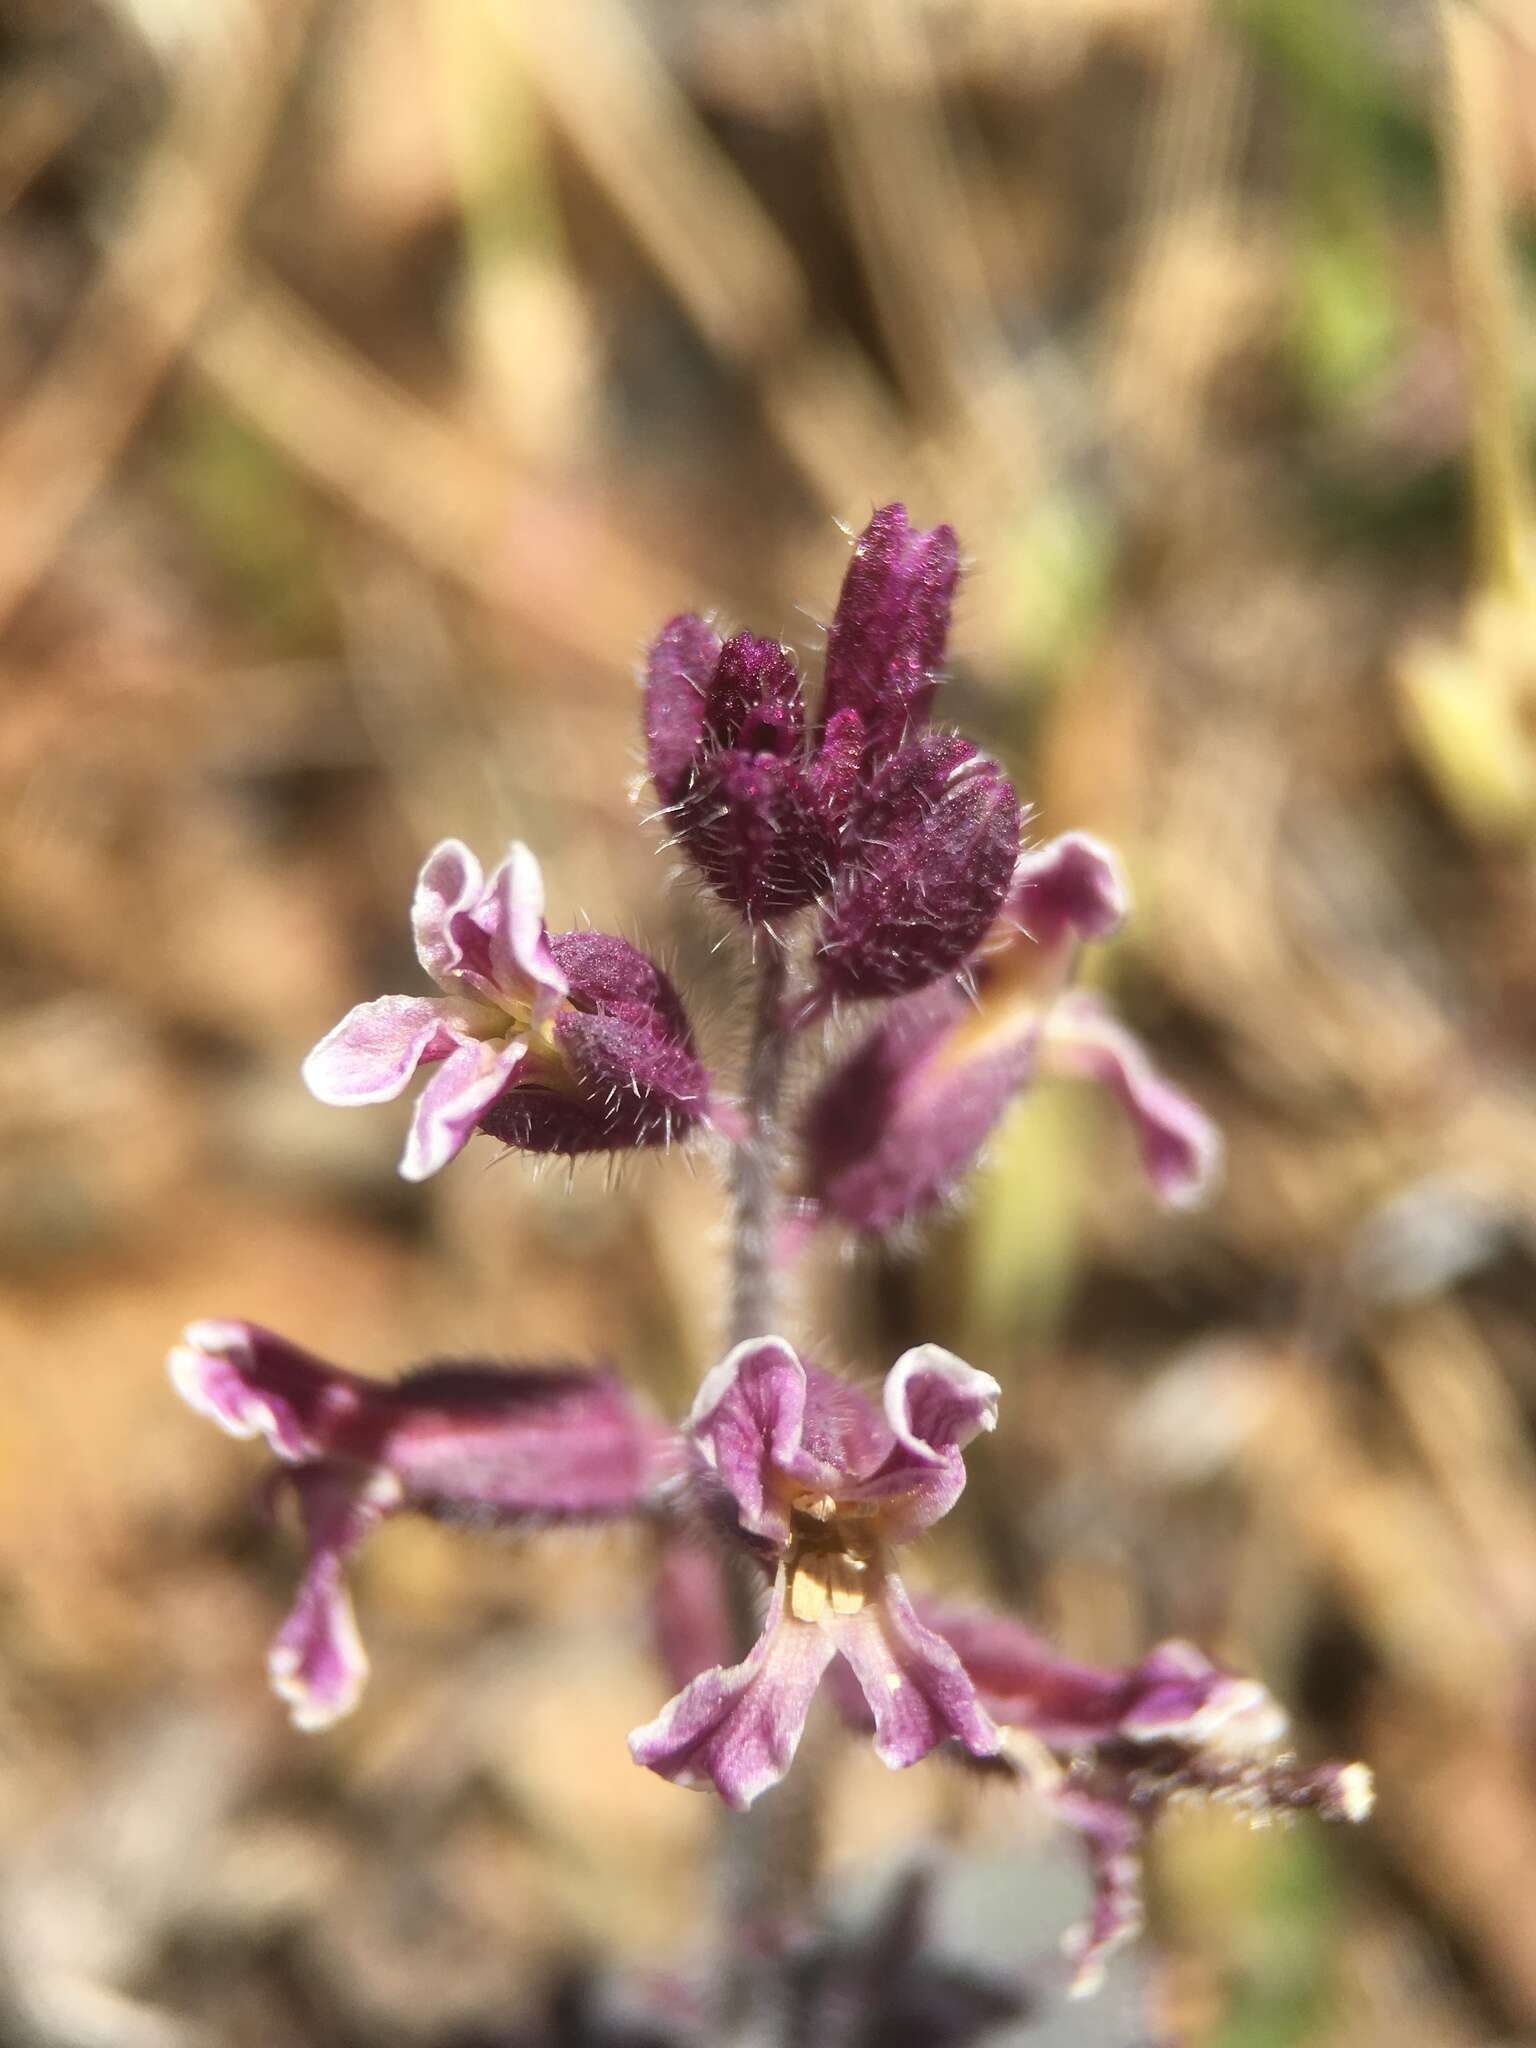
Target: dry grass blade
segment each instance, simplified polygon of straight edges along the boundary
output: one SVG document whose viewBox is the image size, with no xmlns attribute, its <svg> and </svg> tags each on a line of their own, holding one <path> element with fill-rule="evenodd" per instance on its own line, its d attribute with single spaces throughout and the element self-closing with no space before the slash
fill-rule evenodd
<svg viewBox="0 0 1536 2048">
<path fill-rule="evenodd" d="M 649 550 L 643 558 L 575 502 L 561 505 L 550 491 L 520 488 L 497 457 L 375 369 L 274 279 L 249 266 L 213 309 L 192 353 L 195 367 L 296 466 L 357 514 L 403 545 L 420 563 L 498 614 L 513 613 L 552 645 L 611 675 L 615 653 L 638 645 L 655 626 L 658 585 L 687 588 L 682 572 L 669 572 Z"/>
<path fill-rule="evenodd" d="M 174 103 L 100 267 L 63 341 L 0 435 L 0 631 L 42 575 L 110 473 L 160 385 L 188 342 L 215 291 L 225 252 L 259 173 L 283 95 L 303 43 L 311 0 L 286 0 L 241 20 L 250 32 L 192 42 L 174 85 Z M 146 303 L 156 308 L 151 327 L 139 315 Z"/>
<path fill-rule="evenodd" d="M 850 341 L 816 343 L 806 283 L 792 249 L 646 42 L 624 0 L 569 0 L 556 10 L 523 0 L 506 14 L 539 92 L 559 126 L 713 349 L 759 382 L 765 416 L 795 466 L 834 513 L 862 506 L 903 468 L 900 430 L 872 373 Z"/>
</svg>

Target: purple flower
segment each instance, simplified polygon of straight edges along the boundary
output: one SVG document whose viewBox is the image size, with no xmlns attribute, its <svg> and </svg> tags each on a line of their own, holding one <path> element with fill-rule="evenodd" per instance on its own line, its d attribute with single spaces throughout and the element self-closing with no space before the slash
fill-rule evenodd
<svg viewBox="0 0 1536 2048">
<path fill-rule="evenodd" d="M 421 1066 L 433 1068 L 417 1102 L 399 1169 L 405 1179 L 422 1180 L 455 1158 L 477 1128 L 528 1151 L 570 1154 L 648 1146 L 682 1135 L 708 1113 L 708 1086 L 679 997 L 661 970 L 622 940 L 584 932 L 550 936 L 545 929 L 543 880 L 533 854 L 517 842 L 487 882 L 472 852 L 449 839 L 430 853 L 418 879 L 412 917 L 418 959 L 442 993 L 431 997 L 388 996 L 358 1005 L 309 1054 L 302 1071 L 312 1094 L 325 1103 L 350 1106 L 393 1100 Z"/>
<path fill-rule="evenodd" d="M 1065 1940 L 1078 1995 L 1097 1989 L 1107 1957 L 1141 1928 L 1140 1859 L 1145 1834 L 1171 1799 L 1178 1795 L 1215 1798 L 1254 1818 L 1310 1810 L 1329 1820 L 1360 1821 L 1374 1800 L 1371 1776 L 1365 1765 L 1331 1763 L 1307 1769 L 1277 1750 L 1287 1716 L 1260 1682 L 1223 1670 L 1187 1641 L 1164 1641 L 1132 1668 L 1104 1669 L 1063 1658 L 1019 1621 L 989 1612 L 951 1613 L 924 1608 L 924 1621 L 956 1651 L 991 1717 L 1060 1758 L 1064 1770 L 1043 1769 L 1015 1739 L 1006 1754 L 1082 1841 L 1094 1889 L 1088 1916 Z"/>
<path fill-rule="evenodd" d="M 1020 858 L 999 917 L 970 960 L 967 985 L 953 977 L 894 1004 L 877 1026 L 836 1066 L 811 1099 L 802 1123 L 803 1193 L 816 1212 L 859 1230 L 881 1232 L 917 1219 L 957 1188 L 1014 1099 L 1037 1078 L 1080 1074 L 1108 1086 L 1129 1114 L 1150 1179 L 1162 1199 L 1182 1206 L 1206 1190 L 1219 1162 L 1219 1136 L 1206 1116 L 1158 1073 L 1135 1037 L 1096 999 L 1068 987 L 1083 945 L 1112 936 L 1127 912 L 1125 883 L 1112 852 L 1090 836 L 1074 832 Z"/>
<path fill-rule="evenodd" d="M 784 1340 L 768 1337 L 741 1344 L 705 1379 L 686 1425 L 703 1513 L 746 1543 L 774 1578 L 764 1632 L 742 1664 L 703 1671 L 629 1744 L 636 1760 L 677 1783 L 714 1786 L 729 1806 L 742 1809 L 781 1778 L 793 1759 L 812 1698 L 829 1663 L 839 1655 L 851 1667 L 872 1718 L 877 1754 L 894 1769 L 917 1762 L 943 1740 L 956 1739 L 977 1758 L 995 1755 L 1001 1739 L 952 1650 L 919 1621 L 891 1561 L 891 1550 L 947 1513 L 965 1484 L 961 1445 L 995 1424 L 998 1383 L 933 1345 L 907 1352 L 888 1375 L 879 1410 L 857 1389 L 799 1361 Z"/>
<path fill-rule="evenodd" d="M 613 1376 L 567 1368 L 510 1369 L 478 1363 L 429 1365 L 386 1384 L 334 1368 L 259 1326 L 233 1320 L 192 1324 L 168 1361 L 173 1384 L 189 1404 L 235 1437 L 263 1437 L 280 1464 L 274 1479 L 296 1493 L 309 1547 L 309 1563 L 294 1606 L 271 1647 L 269 1669 L 274 1689 L 289 1703 L 296 1726 L 325 1727 L 354 1707 L 368 1672 L 344 1579 L 344 1565 L 373 1526 L 387 1515 L 407 1511 L 498 1527 L 598 1521 L 636 1513 L 647 1505 L 672 1438 L 639 1411 Z"/>
</svg>

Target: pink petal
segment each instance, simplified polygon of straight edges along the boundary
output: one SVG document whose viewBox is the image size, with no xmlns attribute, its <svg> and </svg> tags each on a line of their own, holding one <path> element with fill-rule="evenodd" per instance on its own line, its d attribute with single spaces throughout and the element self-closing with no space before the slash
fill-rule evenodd
<svg viewBox="0 0 1536 2048">
<path fill-rule="evenodd" d="M 1287 1715 L 1261 1682 L 1219 1669 L 1194 1645 L 1175 1638 L 1157 1645 L 1128 1675 L 1128 1693 L 1118 1723 L 1118 1732 L 1134 1742 L 1151 1743 L 1170 1741 L 1216 1750 L 1233 1749 L 1249 1755 L 1280 1740 L 1287 1728 Z"/>
<path fill-rule="evenodd" d="M 1040 1071 L 1096 1080 L 1112 1092 L 1133 1122 L 1146 1173 L 1163 1200 L 1181 1208 L 1199 1201 L 1213 1184 L 1220 1167 L 1221 1141 L 1215 1126 L 1189 1098 L 1159 1074 L 1139 1040 L 1090 995 L 1075 994 L 1062 998 L 1049 1013 L 1040 1041 Z"/>
<path fill-rule="evenodd" d="M 483 905 L 487 894 L 482 870 L 473 852 L 459 840 L 448 838 L 432 849 L 419 872 L 412 908 L 412 926 L 418 957 L 424 969 L 442 989 L 454 994 L 462 988 L 466 965 L 471 969 L 477 994 L 489 993 L 489 932 L 476 929 L 475 914 Z M 466 958 L 466 943 L 473 958 Z"/>
<path fill-rule="evenodd" d="M 944 1449 L 964 1446 L 977 1435 L 995 1429 L 1001 1388 L 995 1377 L 975 1369 L 941 1346 L 927 1344 L 905 1352 L 886 1377 L 883 1398 L 884 1412 L 896 1438 L 915 1457 L 939 1464 Z"/>
<path fill-rule="evenodd" d="M 635 1761 L 673 1782 L 692 1787 L 713 1786 L 727 1805 L 740 1812 L 781 1779 L 794 1759 L 812 1698 L 835 1649 L 831 1636 L 818 1627 L 795 1620 L 786 1614 L 786 1579 L 781 1568 L 773 1593 L 769 1620 L 748 1658 L 737 1666 L 705 1670 L 668 1704 L 654 1722 L 631 1733 L 628 1744 Z"/>
<path fill-rule="evenodd" d="M 944 1740 L 957 1740 L 975 1757 L 994 1757 L 1002 1747 L 1002 1735 L 982 1706 L 960 1660 L 950 1645 L 919 1622 L 899 1577 L 888 1571 L 879 1593 L 856 1615 L 834 1617 L 828 1626 L 838 1651 L 853 1669 L 874 1722 L 875 1750 L 887 1767 L 900 1770 L 918 1762 Z"/>
<path fill-rule="evenodd" d="M 308 1732 L 331 1725 L 355 1707 L 369 1670 L 343 1574 L 346 1560 L 395 1500 L 389 1475 L 378 1474 L 361 1484 L 319 1467 L 293 1475 L 310 1547 L 310 1561 L 294 1603 L 269 1652 L 268 1669 L 273 1688 L 289 1705 L 294 1726 Z"/>
<path fill-rule="evenodd" d="M 1162 1642 L 1133 1667 L 1102 1667 L 1071 1660 L 1013 1616 L 982 1609 L 952 1612 L 925 1606 L 923 1619 L 957 1651 L 992 1716 L 1004 1725 L 1022 1728 L 1055 1750 L 1078 1754 L 1102 1745 L 1174 1743 L 1254 1753 L 1279 1739 L 1287 1726 L 1284 1713 L 1261 1683 L 1221 1669 L 1192 1644 L 1177 1640 Z"/>
<path fill-rule="evenodd" d="M 315 1046 L 302 1065 L 303 1080 L 319 1101 L 336 1106 L 354 1106 L 393 1100 L 403 1091 L 419 1064 L 445 1059 L 465 1038 L 462 1007 L 442 997 L 385 996 L 357 1006 Z"/>
<path fill-rule="evenodd" d="M 779 1546 L 789 1543 L 789 1509 L 772 1485 L 776 1474 L 818 1491 L 832 1475 L 803 1451 L 803 1435 L 807 1403 L 807 1374 L 790 1345 L 775 1336 L 740 1343 L 704 1378 L 684 1429 L 733 1499 L 741 1529 Z"/>
<path fill-rule="evenodd" d="M 1085 832 L 1069 832 L 1020 857 L 1003 913 L 1040 945 L 1051 947 L 1073 939 L 1086 942 L 1106 940 L 1119 930 L 1129 911 L 1129 893 L 1118 858 L 1108 846 Z"/>
<path fill-rule="evenodd" d="M 486 894 L 499 906 L 491 939 L 491 959 L 497 985 L 504 992 L 531 996 L 535 1026 L 547 1021 L 568 993 L 570 988 L 549 947 L 544 920 L 545 893 L 539 862 L 523 842 L 514 842 L 490 881 Z"/>
<path fill-rule="evenodd" d="M 965 1468 L 960 1446 L 995 1425 L 1000 1386 L 991 1376 L 975 1370 L 941 1347 L 928 1344 L 906 1352 L 886 1378 L 883 1401 L 885 1419 L 893 1437 L 891 1450 L 877 1469 L 840 1490 L 840 1497 L 876 1509 L 879 1533 L 889 1543 L 907 1542 L 947 1514 L 965 1488 Z"/>
<path fill-rule="evenodd" d="M 435 1069 L 419 1097 L 398 1170 L 404 1179 L 422 1181 L 451 1161 L 467 1143 L 480 1117 L 512 1082 L 527 1049 L 523 1040 L 504 1042 L 490 1041 L 465 1043 Z"/>
<path fill-rule="evenodd" d="M 281 1460 L 299 1462 L 332 1452 L 336 1437 L 363 1422 L 380 1391 L 351 1375 L 339 1372 L 260 1326 L 238 1321 L 205 1320 L 190 1325 L 167 1361 L 172 1381 L 183 1399 L 230 1434 L 244 1439 L 260 1435 Z"/>
</svg>

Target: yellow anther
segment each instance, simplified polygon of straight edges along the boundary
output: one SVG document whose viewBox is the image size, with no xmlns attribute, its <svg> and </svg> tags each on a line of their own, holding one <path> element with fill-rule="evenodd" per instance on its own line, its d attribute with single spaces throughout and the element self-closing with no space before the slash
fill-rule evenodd
<svg viewBox="0 0 1536 2048">
<path fill-rule="evenodd" d="M 861 1612 L 866 1602 L 867 1594 L 864 1582 L 868 1567 L 865 1561 L 846 1554 L 835 1554 L 828 1558 L 828 1587 L 833 1613 L 847 1615 Z"/>
<path fill-rule="evenodd" d="M 790 1581 L 790 1609 L 794 1618 L 802 1622 L 816 1622 L 827 1610 L 831 1596 L 828 1580 L 829 1558 L 813 1556 L 802 1560 L 794 1567 Z"/>
</svg>

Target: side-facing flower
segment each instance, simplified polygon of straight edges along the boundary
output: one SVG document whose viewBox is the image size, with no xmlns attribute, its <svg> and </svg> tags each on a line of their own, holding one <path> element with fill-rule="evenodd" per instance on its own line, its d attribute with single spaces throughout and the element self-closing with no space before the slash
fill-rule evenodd
<svg viewBox="0 0 1536 2048">
<path fill-rule="evenodd" d="M 1071 832 L 1019 858 L 1000 914 L 970 960 L 965 984 L 953 977 L 894 1004 L 876 1027 L 843 1058 L 812 1097 L 801 1126 L 803 1193 L 814 1212 L 861 1231 L 884 1231 L 917 1219 L 957 1188 L 1016 1096 L 1036 1079 L 1081 1074 L 1107 1085 L 1129 1114 L 1151 1181 L 1162 1199 L 1180 1205 L 1196 1200 L 1209 1184 L 1219 1161 L 1219 1135 L 1201 1111 L 1157 1072 L 1140 1043 L 1098 1000 L 1069 986 L 1083 946 L 1113 936 L 1126 914 L 1128 892 L 1111 850 L 1085 834 Z"/>
<path fill-rule="evenodd" d="M 1059 1773 L 1044 1774 L 1023 1747 L 1005 1753 L 1082 1842 L 1093 1888 L 1089 1912 L 1063 1941 L 1079 1996 L 1097 1988 L 1107 1957 L 1142 1925 L 1140 1866 L 1144 1839 L 1169 1801 L 1178 1795 L 1214 1798 L 1253 1820 L 1308 1810 L 1327 1820 L 1360 1821 L 1370 1812 L 1374 1792 L 1369 1769 L 1358 1763 L 1303 1767 L 1277 1748 L 1287 1728 L 1287 1715 L 1262 1684 L 1219 1667 L 1188 1641 L 1167 1640 L 1128 1669 L 1101 1668 L 1066 1659 L 1018 1620 L 988 1611 L 950 1612 L 924 1607 L 923 1620 L 956 1651 L 989 1714 L 1006 1729 L 1019 1731 L 1059 1761 Z"/>
<path fill-rule="evenodd" d="M 708 1085 L 680 999 L 664 973 L 624 940 L 586 932 L 550 935 L 544 926 L 544 883 L 529 848 L 516 842 L 487 882 L 474 855 L 460 841 L 446 840 L 429 854 L 417 883 L 411 918 L 418 959 L 441 992 L 438 996 L 387 996 L 357 1005 L 313 1050 L 304 1062 L 304 1080 L 318 1100 L 343 1107 L 377 1103 L 400 1096 L 419 1067 L 432 1069 L 417 1102 L 399 1170 L 406 1179 L 422 1180 L 455 1158 L 477 1128 L 525 1151 L 569 1154 L 650 1146 L 684 1134 L 708 1113 Z"/>
<path fill-rule="evenodd" d="M 919 1621 L 892 1562 L 892 1551 L 945 1515 L 964 1487 L 963 1444 L 995 1424 L 998 1383 L 933 1345 L 904 1353 L 886 1379 L 880 1409 L 856 1388 L 803 1363 L 783 1340 L 770 1336 L 740 1344 L 705 1379 L 686 1425 L 703 1512 L 774 1573 L 766 1624 L 744 1662 L 701 1672 L 629 1745 L 636 1760 L 677 1783 L 714 1786 L 729 1806 L 744 1808 L 782 1777 L 793 1759 L 813 1695 L 834 1656 L 848 1662 L 869 1707 L 878 1755 L 894 1769 L 915 1763 L 943 1741 L 955 1739 L 977 1758 L 995 1755 L 1001 1739 L 952 1649 Z"/>
<path fill-rule="evenodd" d="M 306 1531 L 310 1558 L 294 1606 L 270 1648 L 269 1676 L 301 1729 L 324 1727 L 353 1708 L 368 1670 L 343 1575 L 347 1561 L 381 1518 L 403 1511 L 491 1526 L 530 1526 L 610 1520 L 644 1510 L 675 1438 L 646 1417 L 612 1375 L 564 1367 L 510 1368 L 479 1363 L 443 1363 L 420 1368 L 390 1384 L 336 1369 L 256 1324 L 209 1320 L 190 1326 L 167 1362 L 173 1382 L 187 1403 L 235 1437 L 262 1437 L 278 1462 L 273 1484 L 292 1486 Z"/>
</svg>

